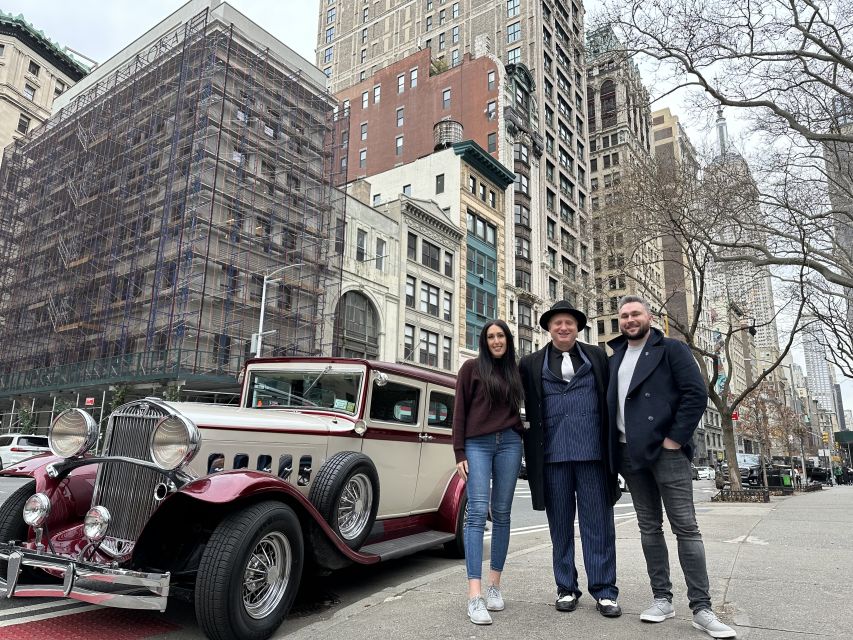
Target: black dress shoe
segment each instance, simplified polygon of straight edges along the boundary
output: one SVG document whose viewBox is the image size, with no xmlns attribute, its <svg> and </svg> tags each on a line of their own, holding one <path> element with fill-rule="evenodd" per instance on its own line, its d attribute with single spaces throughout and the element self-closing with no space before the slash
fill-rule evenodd
<svg viewBox="0 0 853 640">
<path fill-rule="evenodd" d="M 607 599 L 602 599 L 597 602 L 596 607 L 602 616 L 613 618 L 618 617 L 622 615 L 622 610 L 616 601 Z"/>
<path fill-rule="evenodd" d="M 563 592 L 559 592 L 555 604 L 556 611 L 567 612 L 574 611 L 578 605 L 578 599 L 574 594 Z"/>
</svg>

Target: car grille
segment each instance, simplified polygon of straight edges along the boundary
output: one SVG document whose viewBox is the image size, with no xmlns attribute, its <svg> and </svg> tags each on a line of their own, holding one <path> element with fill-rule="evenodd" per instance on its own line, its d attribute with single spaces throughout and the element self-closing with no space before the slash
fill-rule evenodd
<svg viewBox="0 0 853 640">
<path fill-rule="evenodd" d="M 108 537 L 121 541 L 135 541 L 157 506 L 154 496 L 154 487 L 164 480 L 164 476 L 154 470 L 127 463 L 101 464 L 97 477 L 92 504 L 106 507 L 112 516 Z M 150 462 L 149 438 L 159 421 L 170 413 L 159 405 L 145 401 L 139 401 L 118 408 L 109 418 L 103 456 L 133 458 Z"/>
</svg>

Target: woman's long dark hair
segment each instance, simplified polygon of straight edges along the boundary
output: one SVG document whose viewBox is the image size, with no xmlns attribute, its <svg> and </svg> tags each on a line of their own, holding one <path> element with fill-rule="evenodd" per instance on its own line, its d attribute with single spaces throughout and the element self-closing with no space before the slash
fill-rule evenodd
<svg viewBox="0 0 853 640">
<path fill-rule="evenodd" d="M 479 351 L 477 359 L 479 375 L 484 384 L 491 405 L 499 404 L 508 401 L 514 410 L 519 410 L 523 402 L 524 395 L 522 383 L 516 360 L 516 354 L 513 335 L 508 326 L 503 320 L 496 319 L 487 323 L 483 328 L 479 337 Z M 504 332 L 506 340 L 506 350 L 504 355 L 498 359 L 494 358 L 488 346 L 487 334 L 491 326 L 496 326 Z"/>
</svg>

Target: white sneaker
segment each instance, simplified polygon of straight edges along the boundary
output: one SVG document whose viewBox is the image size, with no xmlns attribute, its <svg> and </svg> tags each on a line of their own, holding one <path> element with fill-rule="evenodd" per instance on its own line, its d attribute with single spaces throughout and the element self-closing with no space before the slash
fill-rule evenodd
<svg viewBox="0 0 853 640">
<path fill-rule="evenodd" d="M 712 610 L 708 609 L 702 609 L 694 613 L 692 624 L 694 628 L 704 631 L 714 638 L 736 638 L 736 632 L 731 628 L 720 621 Z"/>
<path fill-rule="evenodd" d="M 488 625 L 493 623 L 487 609 L 486 603 L 482 596 L 478 595 L 468 601 L 467 609 L 469 618 L 472 623 L 479 625 Z"/>
<path fill-rule="evenodd" d="M 505 609 L 505 604 L 500 589 L 494 585 L 490 585 L 488 588 L 486 598 L 487 610 L 492 611 L 501 611 Z"/>
<path fill-rule="evenodd" d="M 665 598 L 655 598 L 651 606 L 642 612 L 640 616 L 641 621 L 656 623 L 661 622 L 667 619 L 675 616 L 674 608 L 670 601 Z"/>
</svg>

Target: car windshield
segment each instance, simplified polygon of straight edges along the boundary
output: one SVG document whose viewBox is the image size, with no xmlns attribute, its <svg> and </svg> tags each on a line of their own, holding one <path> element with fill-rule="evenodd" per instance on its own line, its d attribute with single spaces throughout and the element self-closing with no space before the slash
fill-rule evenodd
<svg viewBox="0 0 853 640">
<path fill-rule="evenodd" d="M 40 447 L 48 448 L 48 441 L 47 437 L 41 436 L 21 436 L 18 442 L 19 446 Z"/>
<path fill-rule="evenodd" d="M 267 371 L 259 371 L 250 374 L 246 406 L 261 409 L 277 409 L 288 408 L 333 410 L 351 414 L 357 413 L 363 375 L 362 371 L 336 370 L 330 365 L 323 369 Z"/>
</svg>

